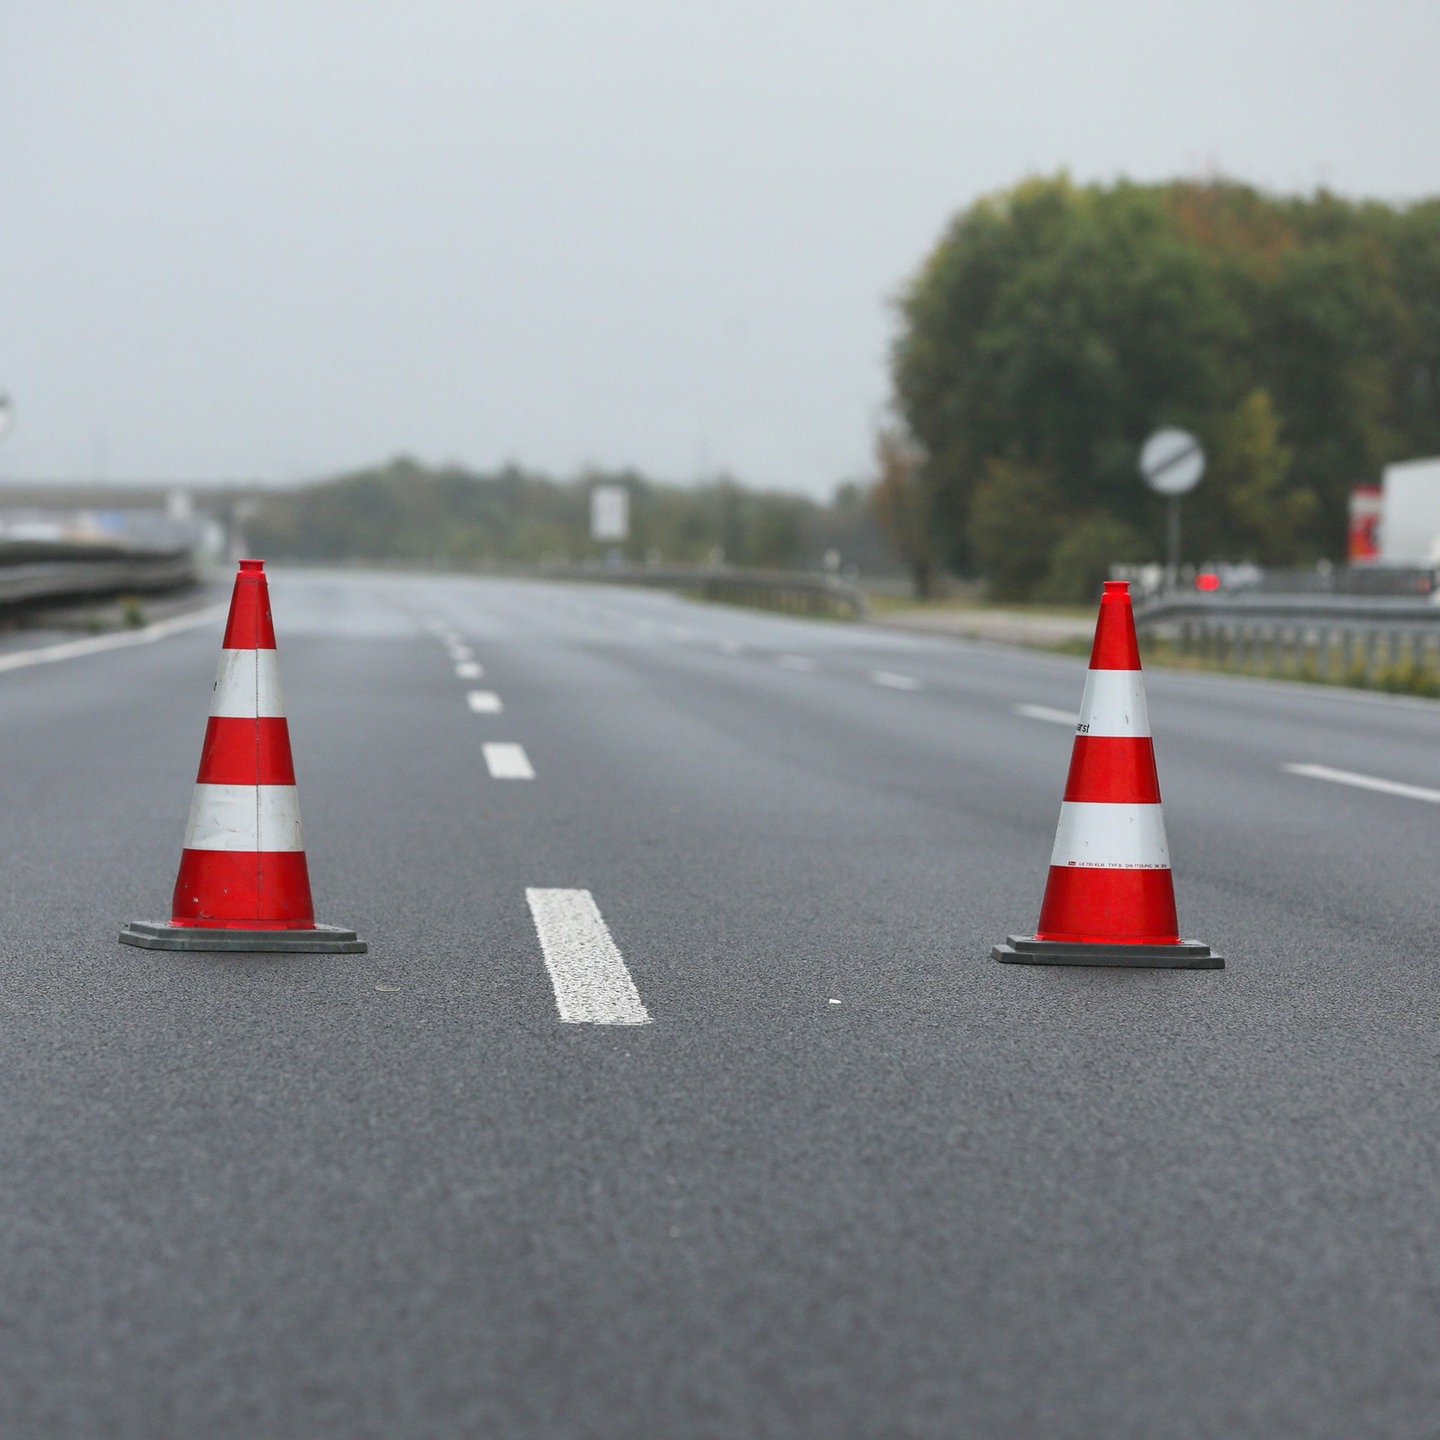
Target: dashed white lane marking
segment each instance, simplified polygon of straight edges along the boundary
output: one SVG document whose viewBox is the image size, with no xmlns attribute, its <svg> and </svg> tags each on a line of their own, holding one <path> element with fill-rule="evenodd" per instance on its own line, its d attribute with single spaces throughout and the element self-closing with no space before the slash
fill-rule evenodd
<svg viewBox="0 0 1440 1440">
<path fill-rule="evenodd" d="M 467 693 L 467 703 L 470 710 L 475 713 L 481 713 L 492 714 L 501 713 L 503 708 L 499 695 L 492 691 L 472 690 Z"/>
<path fill-rule="evenodd" d="M 535 779 L 535 773 L 522 744 L 507 742 L 490 742 L 482 745 L 483 756 L 492 778 L 524 780 Z"/>
<path fill-rule="evenodd" d="M 918 691 L 921 687 L 921 682 L 915 678 L 891 672 L 877 671 L 870 675 L 871 682 L 879 686 L 904 691 Z"/>
<path fill-rule="evenodd" d="M 812 658 L 796 655 L 779 655 L 776 662 L 780 667 L 795 671 L 810 672 L 816 670 L 816 663 Z"/>
<path fill-rule="evenodd" d="M 474 651 L 469 647 L 461 645 L 447 647 L 450 659 L 457 663 L 470 661 L 474 660 Z"/>
<path fill-rule="evenodd" d="M 463 661 L 455 664 L 455 673 L 458 679 L 477 680 L 483 676 L 483 668 L 479 663 L 472 661 Z"/>
<path fill-rule="evenodd" d="M 171 635 L 217 622 L 228 614 L 228 604 L 222 604 L 118 634 L 91 637 L 0 655 L 0 672 L 20 669 L 39 664 L 54 663 L 72 658 L 154 642 Z"/>
<path fill-rule="evenodd" d="M 1077 713 L 1034 704 L 1019 704 L 1014 707 L 1014 713 L 1022 717 L 1059 725 L 1072 729 L 1079 723 Z"/>
<path fill-rule="evenodd" d="M 620 1025 L 648 1024 L 651 1018 L 642 1002 L 622 956 L 614 942 L 589 890 L 527 888 L 526 895 L 554 990 L 561 1022 Z"/>
<path fill-rule="evenodd" d="M 1429 803 L 1440 804 L 1440 790 L 1423 787 L 1314 764 L 1285 764 L 1281 767 L 1285 772 L 1299 776 Z"/>
<path fill-rule="evenodd" d="M 736 655 L 742 653 L 744 647 L 741 643 L 733 640 L 721 640 L 719 643 L 719 649 L 723 652 L 730 655 Z"/>
</svg>

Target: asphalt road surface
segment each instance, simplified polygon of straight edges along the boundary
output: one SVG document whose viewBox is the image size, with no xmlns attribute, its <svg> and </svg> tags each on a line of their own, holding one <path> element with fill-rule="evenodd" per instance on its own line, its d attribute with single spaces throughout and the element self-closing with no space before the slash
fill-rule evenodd
<svg viewBox="0 0 1440 1440">
<path fill-rule="evenodd" d="M 765 616 L 622 589 L 279 572 L 271 582 L 318 920 L 359 929 L 366 956 L 187 956 L 118 946 L 121 922 L 166 917 L 220 640 L 219 619 L 125 648 L 74 647 L 33 666 L 0 655 L 0 810 L 7 840 L 0 893 L 0 1436 L 115 1440 L 410 1437 L 1416 1437 L 1440 1434 L 1440 705 L 1287 685 L 1150 672 L 1148 690 L 1183 931 L 1227 956 L 1221 973 L 996 965 L 990 946 L 1036 921 L 1084 676 L 1084 660 Z M 575 992 L 575 949 L 610 965 L 611 992 Z M 611 1023 L 564 1023 L 561 1007 L 594 1003 Z"/>
</svg>

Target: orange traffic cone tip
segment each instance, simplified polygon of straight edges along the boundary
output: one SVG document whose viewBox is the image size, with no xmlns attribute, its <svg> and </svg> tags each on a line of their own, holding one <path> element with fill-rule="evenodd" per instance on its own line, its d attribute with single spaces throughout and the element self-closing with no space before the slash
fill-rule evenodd
<svg viewBox="0 0 1440 1440">
<path fill-rule="evenodd" d="M 1223 968 L 1224 960 L 1200 942 L 1181 940 L 1133 615 L 1127 583 L 1106 581 L 1039 922 L 1033 936 L 1014 936 L 991 952 L 994 959 L 1010 963 L 1093 965 L 1204 969 Z"/>
<path fill-rule="evenodd" d="M 364 952 L 367 946 L 351 931 L 315 923 L 267 584 L 261 560 L 240 560 L 173 898 L 170 924 L 135 920 L 120 931 L 120 942 L 146 947 L 183 950 Z"/>
</svg>

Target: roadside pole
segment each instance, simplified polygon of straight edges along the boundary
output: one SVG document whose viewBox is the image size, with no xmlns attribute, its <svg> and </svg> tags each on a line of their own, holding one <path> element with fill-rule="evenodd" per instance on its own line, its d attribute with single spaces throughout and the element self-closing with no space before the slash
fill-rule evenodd
<svg viewBox="0 0 1440 1440">
<path fill-rule="evenodd" d="M 1165 589 L 1172 592 L 1178 589 L 1181 527 L 1181 497 L 1195 487 L 1204 473 L 1206 457 L 1198 439 L 1188 431 L 1176 428 L 1162 428 L 1149 436 L 1141 450 L 1139 465 L 1141 475 L 1151 490 L 1169 498 L 1167 522 L 1167 557 Z"/>
</svg>

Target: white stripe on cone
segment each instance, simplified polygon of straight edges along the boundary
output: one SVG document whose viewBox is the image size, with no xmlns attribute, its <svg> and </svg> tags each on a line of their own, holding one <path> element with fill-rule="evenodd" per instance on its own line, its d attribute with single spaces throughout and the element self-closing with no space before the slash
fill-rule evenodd
<svg viewBox="0 0 1440 1440">
<path fill-rule="evenodd" d="M 1077 734 L 1106 737 L 1149 737 L 1151 733 L 1141 671 L 1099 669 L 1088 672 L 1077 725 Z"/>
<path fill-rule="evenodd" d="M 211 715 L 217 717 L 240 718 L 279 718 L 285 715 L 276 649 L 223 649 L 217 669 Z"/>
<path fill-rule="evenodd" d="M 186 849 L 224 851 L 303 851 L 297 787 L 290 785 L 227 785 L 196 783 L 184 843 Z"/>
<path fill-rule="evenodd" d="M 1062 805 L 1051 861 L 1051 866 L 1136 869 L 1169 869 L 1170 865 L 1161 805 L 1155 804 L 1132 804 L 1064 801 Z"/>
</svg>

